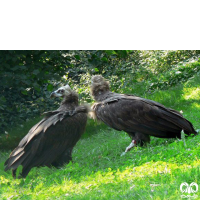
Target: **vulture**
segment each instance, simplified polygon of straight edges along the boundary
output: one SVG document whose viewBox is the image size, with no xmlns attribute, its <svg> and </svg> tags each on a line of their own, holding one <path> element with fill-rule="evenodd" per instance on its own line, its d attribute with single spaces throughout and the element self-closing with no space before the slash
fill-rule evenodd
<svg viewBox="0 0 200 200">
<path fill-rule="evenodd" d="M 181 133 L 183 130 L 186 135 L 194 134 L 195 136 L 197 133 L 194 129 L 192 123 L 183 117 L 182 114 L 175 110 L 168 108 L 161 104 L 157 102 L 147 99 L 132 95 L 121 94 L 115 93 L 110 91 L 109 86 L 109 82 L 104 79 L 101 75 L 94 75 L 91 80 L 91 94 L 97 103 L 92 106 L 93 114 L 95 119 L 102 121 L 107 125 L 118 131 L 126 131 L 132 140 L 130 144 L 122 155 L 123 155 L 133 147 L 138 144 L 142 146 L 146 143 L 150 142 L 150 136 L 153 136 L 161 138 L 181 138 Z"/>
<path fill-rule="evenodd" d="M 20 164 L 23 166 L 22 171 L 19 177 L 25 178 L 33 167 L 45 166 L 49 167 L 53 166 L 58 168 L 68 163 L 72 160 L 72 152 L 73 148 L 76 144 L 84 132 L 87 120 L 87 116 L 88 110 L 87 106 L 78 106 L 78 94 L 71 89 L 69 85 L 61 87 L 52 93 L 50 97 L 63 97 L 63 100 L 58 109 L 53 111 L 45 112 L 44 117 L 41 121 L 31 128 L 27 135 L 21 140 L 17 147 L 13 150 L 8 158 L 5 163 L 5 171 L 12 169 L 12 176 L 16 179 L 16 171 Z"/>
</svg>

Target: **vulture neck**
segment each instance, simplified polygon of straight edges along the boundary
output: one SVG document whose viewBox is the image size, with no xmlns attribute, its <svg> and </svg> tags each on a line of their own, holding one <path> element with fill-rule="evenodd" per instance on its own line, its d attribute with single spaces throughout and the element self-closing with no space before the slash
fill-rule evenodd
<svg viewBox="0 0 200 200">
<path fill-rule="evenodd" d="M 68 95 L 64 97 L 64 98 L 61 104 L 61 108 L 62 106 L 66 106 L 69 105 L 73 107 L 74 105 L 74 107 L 78 106 L 78 94 L 75 92 L 70 92 L 72 93 Z"/>
<path fill-rule="evenodd" d="M 113 93 L 110 91 L 106 91 L 102 93 L 102 92 L 97 93 L 94 97 L 95 100 L 99 102 L 103 101 L 112 96 Z"/>
</svg>

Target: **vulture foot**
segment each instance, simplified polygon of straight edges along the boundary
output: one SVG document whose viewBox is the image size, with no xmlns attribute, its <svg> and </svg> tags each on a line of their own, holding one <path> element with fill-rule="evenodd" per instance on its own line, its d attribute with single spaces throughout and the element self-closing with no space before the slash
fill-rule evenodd
<svg viewBox="0 0 200 200">
<path fill-rule="evenodd" d="M 124 152 L 120 155 L 123 156 L 135 146 L 136 146 L 136 140 L 132 140 L 132 141 L 129 146 L 128 145 L 125 151 L 126 152 Z"/>
</svg>

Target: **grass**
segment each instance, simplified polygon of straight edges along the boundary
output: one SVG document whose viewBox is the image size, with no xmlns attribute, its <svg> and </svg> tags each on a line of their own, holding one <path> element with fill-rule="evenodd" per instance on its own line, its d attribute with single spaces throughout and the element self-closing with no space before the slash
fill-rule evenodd
<svg viewBox="0 0 200 200">
<path fill-rule="evenodd" d="M 200 184 L 200 135 L 193 137 L 189 137 L 185 139 L 186 146 L 183 141 L 176 139 L 162 139 L 151 137 L 151 143 L 146 147 L 137 147 L 129 152 L 124 156 L 120 156 L 130 142 L 130 138 L 123 132 L 116 131 L 108 127 L 99 125 L 93 128 L 92 124 L 87 127 L 86 136 L 82 138 L 74 149 L 73 156 L 74 163 L 70 163 L 61 169 L 37 168 L 32 169 L 26 179 L 21 179 L 13 180 L 10 172 L 4 172 L 3 167 L 4 162 L 9 153 L 7 152 L 2 152 L 0 158 L 0 199 L 67 199 L 76 199 L 80 200 L 85 199 L 139 199 L 143 200 L 148 199 L 153 199 L 157 200 L 170 199 L 174 200 L 181 199 L 181 195 L 188 193 L 181 193 L 180 188 L 181 183 L 186 182 L 189 184 L 193 182 Z M 194 124 L 196 130 L 200 128 L 200 73 L 187 82 L 165 91 L 158 91 L 151 95 L 143 96 L 159 102 L 167 106 L 183 112 L 183 115 Z M 200 191 L 196 193 L 200 199 Z"/>
<path fill-rule="evenodd" d="M 27 134 L 31 127 L 33 126 L 41 120 L 43 118 L 40 116 L 26 122 L 20 126 L 19 126 L 16 128 L 12 128 L 9 130 L 8 130 L 6 134 L 4 134 L 0 135 L 0 150 L 7 150 L 14 149 L 18 144 L 22 138 L 23 137 Z"/>
</svg>

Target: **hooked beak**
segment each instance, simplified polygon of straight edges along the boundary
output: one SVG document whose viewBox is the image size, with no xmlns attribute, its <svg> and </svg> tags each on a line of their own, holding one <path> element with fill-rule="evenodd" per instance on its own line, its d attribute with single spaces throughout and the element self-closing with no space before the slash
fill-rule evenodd
<svg viewBox="0 0 200 200">
<path fill-rule="evenodd" d="M 50 96 L 50 98 L 56 97 L 55 96 L 55 92 L 52 92 Z"/>
</svg>

